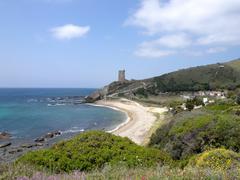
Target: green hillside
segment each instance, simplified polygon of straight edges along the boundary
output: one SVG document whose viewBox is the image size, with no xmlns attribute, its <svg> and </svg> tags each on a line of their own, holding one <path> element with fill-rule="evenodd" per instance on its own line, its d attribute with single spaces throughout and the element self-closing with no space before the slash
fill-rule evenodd
<svg viewBox="0 0 240 180">
<path fill-rule="evenodd" d="M 240 71 L 240 59 L 236 59 L 238 60 L 234 60 L 227 63 L 226 64 L 238 71 Z"/>
<path fill-rule="evenodd" d="M 232 61 L 225 63 L 220 63 L 208 65 L 189 68 L 180 70 L 159 76 L 147 79 L 141 80 L 134 80 L 122 82 L 114 82 L 105 87 L 97 92 L 89 96 L 91 103 L 102 98 L 107 94 L 111 96 L 114 95 L 132 97 L 136 95 L 145 98 L 149 95 L 156 95 L 162 92 L 173 92 L 190 91 L 213 90 L 221 90 L 225 89 L 234 90 L 240 87 L 240 59 Z"/>
<path fill-rule="evenodd" d="M 236 60 L 231 62 L 222 64 L 219 63 L 210 65 L 196 67 L 185 69 L 170 73 L 157 77 L 147 80 L 148 81 L 152 81 L 152 84 L 154 84 L 154 87 L 150 87 L 160 92 L 165 92 L 188 91 L 211 90 L 229 89 L 228 88 L 232 89 L 240 85 L 240 60 Z"/>
</svg>

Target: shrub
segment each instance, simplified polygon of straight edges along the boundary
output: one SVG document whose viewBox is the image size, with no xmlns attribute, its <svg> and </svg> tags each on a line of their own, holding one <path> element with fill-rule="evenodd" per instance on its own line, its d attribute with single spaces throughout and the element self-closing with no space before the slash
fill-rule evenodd
<svg viewBox="0 0 240 180">
<path fill-rule="evenodd" d="M 228 149 L 232 150 L 236 152 L 240 152 L 240 143 L 239 139 L 240 135 L 240 117 L 236 115 L 233 111 L 233 109 L 223 104 L 224 107 L 228 107 L 229 110 L 222 111 L 222 107 L 219 105 L 213 106 L 211 107 L 212 111 L 208 112 L 205 112 L 201 115 L 197 115 L 189 118 L 183 118 L 187 116 L 185 116 L 181 119 L 176 119 L 182 114 L 180 114 L 168 123 L 159 128 L 152 136 L 150 140 L 150 146 L 156 147 L 160 149 L 165 149 L 175 159 L 182 159 L 187 158 L 195 154 L 201 153 L 206 150 L 210 148 L 215 148 L 224 147 Z"/>
<path fill-rule="evenodd" d="M 142 88 L 140 88 L 136 90 L 135 93 L 137 95 L 141 97 L 147 98 L 148 97 L 148 93 L 146 89 Z"/>
<path fill-rule="evenodd" d="M 210 168 L 214 170 L 219 170 L 224 171 L 222 170 L 236 169 L 240 170 L 240 154 L 232 151 L 230 150 L 223 149 L 219 148 L 221 149 L 215 149 L 204 152 L 199 155 L 196 156 L 191 159 L 189 164 L 192 165 L 203 168 Z"/>
<path fill-rule="evenodd" d="M 204 106 L 203 100 L 199 98 L 195 97 L 192 101 L 193 101 L 194 105 L 199 106 L 201 105 Z"/>
<path fill-rule="evenodd" d="M 202 100 L 196 97 L 195 98 L 187 100 L 186 103 L 186 108 L 190 111 L 194 109 L 194 106 L 204 106 L 204 104 Z"/>
<path fill-rule="evenodd" d="M 190 111 L 194 109 L 194 102 L 191 100 L 187 100 L 186 104 L 186 108 Z"/>
<path fill-rule="evenodd" d="M 81 134 L 68 141 L 65 141 L 58 143 L 49 149 L 35 151 L 28 153 L 19 159 L 18 162 L 25 163 L 33 165 L 37 167 L 49 169 L 55 172 L 59 172 L 63 171 L 68 172 L 75 170 L 83 171 L 84 170 L 88 171 L 100 168 L 107 164 L 112 165 L 121 164 L 125 165 L 129 167 L 133 167 L 142 166 L 147 167 L 159 164 L 169 163 L 171 161 L 169 156 L 165 153 L 156 149 L 142 147 L 137 145 L 131 141 L 127 138 L 119 137 L 108 133 L 97 131 L 90 131 Z"/>
<path fill-rule="evenodd" d="M 184 103 L 182 101 L 178 101 L 174 100 L 175 101 L 171 101 L 169 104 L 169 107 L 174 108 L 176 108 L 182 105 Z"/>
</svg>

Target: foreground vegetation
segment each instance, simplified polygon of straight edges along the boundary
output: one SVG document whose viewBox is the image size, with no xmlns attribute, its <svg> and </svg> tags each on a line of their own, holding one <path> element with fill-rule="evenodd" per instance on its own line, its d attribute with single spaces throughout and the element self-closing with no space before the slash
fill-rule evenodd
<svg viewBox="0 0 240 180">
<path fill-rule="evenodd" d="M 115 166 L 120 164 L 129 167 L 148 167 L 155 166 L 159 164 L 170 164 L 171 160 L 170 156 L 166 153 L 160 150 L 138 146 L 127 138 L 124 138 L 113 135 L 112 134 L 99 131 L 90 131 L 81 134 L 68 141 L 64 141 L 56 144 L 52 148 L 30 152 L 20 158 L 16 163 L 29 164 L 38 168 L 42 169 L 44 168 L 49 170 L 52 172 L 70 172 L 74 170 L 89 171 L 102 168 L 106 165 Z"/>
<path fill-rule="evenodd" d="M 22 179 L 26 180 L 31 179 L 37 180 L 48 179 L 61 179 L 65 180 L 80 179 L 145 179 L 192 179 L 240 179 L 240 154 L 223 148 L 210 150 L 199 154 L 193 155 L 188 162 L 184 164 L 185 160 L 177 161 L 172 161 L 168 154 L 161 150 L 142 147 L 135 144 L 128 139 L 115 136 L 108 133 L 97 131 L 90 131 L 77 136 L 71 140 L 59 143 L 49 149 L 36 151 L 28 153 L 16 161 L 16 163 L 0 165 L 0 180 L 5 180 Z"/>
<path fill-rule="evenodd" d="M 10 165 L 3 167 L 0 166 L 0 173 L 3 169 L 5 171 L 0 176 L 0 180 L 15 180 L 17 176 L 21 180 L 57 180 L 120 180 L 124 179 L 137 180 L 157 180 L 161 179 L 166 180 L 192 180 L 190 179 L 199 180 L 204 180 L 202 179 L 210 180 L 210 179 L 214 180 L 225 179 L 229 180 L 234 179 L 239 179 L 240 175 L 239 171 L 233 169 L 233 170 L 220 171 L 207 168 L 191 167 L 187 167 L 183 169 L 177 167 L 173 168 L 168 166 L 158 166 L 150 168 L 142 167 L 135 168 L 131 168 L 124 166 L 105 166 L 103 169 L 86 172 L 75 171 L 70 173 L 62 173 L 56 174 L 52 172 L 47 171 L 43 171 L 39 172 L 31 166 L 20 164 L 17 165 Z"/>
</svg>

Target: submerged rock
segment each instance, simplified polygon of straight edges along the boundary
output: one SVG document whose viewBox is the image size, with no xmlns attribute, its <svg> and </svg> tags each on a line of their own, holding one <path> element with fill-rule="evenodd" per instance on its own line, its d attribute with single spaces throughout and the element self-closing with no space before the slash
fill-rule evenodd
<svg viewBox="0 0 240 180">
<path fill-rule="evenodd" d="M 23 152 L 23 149 L 15 149 L 11 150 L 7 153 L 11 154 L 15 154 L 21 152 Z"/>
<path fill-rule="evenodd" d="M 21 147 L 24 148 L 31 148 L 37 145 L 35 144 L 22 144 Z"/>
<path fill-rule="evenodd" d="M 35 142 L 41 143 L 45 141 L 45 138 L 41 137 L 36 139 L 35 138 Z"/>
<path fill-rule="evenodd" d="M 36 143 L 36 146 L 43 146 L 45 144 L 41 143 Z"/>
<path fill-rule="evenodd" d="M 50 132 L 45 135 L 44 138 L 49 139 L 54 137 L 57 136 L 61 135 L 61 132 L 59 131 L 52 131 L 54 132 Z"/>
<path fill-rule="evenodd" d="M 50 132 L 45 135 L 45 136 L 35 139 L 35 142 L 39 143 L 43 143 L 44 142 L 48 139 L 55 138 L 53 137 L 60 136 L 61 135 L 61 131 L 52 131 L 54 132 Z"/>
<path fill-rule="evenodd" d="M 0 144 L 0 148 L 2 148 L 10 146 L 12 144 L 10 142 L 6 143 Z"/>
<path fill-rule="evenodd" d="M 5 140 L 10 139 L 11 136 L 12 135 L 6 132 L 0 132 L 0 140 Z"/>
</svg>

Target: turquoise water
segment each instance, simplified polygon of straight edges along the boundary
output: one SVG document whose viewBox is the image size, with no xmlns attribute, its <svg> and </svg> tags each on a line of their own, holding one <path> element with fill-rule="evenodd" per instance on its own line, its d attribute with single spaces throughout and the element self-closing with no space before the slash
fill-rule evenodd
<svg viewBox="0 0 240 180">
<path fill-rule="evenodd" d="M 12 140 L 22 141 L 35 139 L 42 136 L 51 131 L 59 130 L 66 136 L 88 130 L 98 129 L 101 130 L 110 130 L 115 128 L 119 124 L 123 122 L 126 118 L 126 114 L 109 108 L 92 106 L 85 104 L 79 104 L 82 97 L 88 95 L 96 89 L 0 89 L 0 132 L 4 131 L 9 132 L 13 136 Z"/>
</svg>

